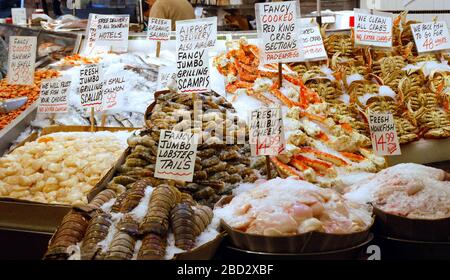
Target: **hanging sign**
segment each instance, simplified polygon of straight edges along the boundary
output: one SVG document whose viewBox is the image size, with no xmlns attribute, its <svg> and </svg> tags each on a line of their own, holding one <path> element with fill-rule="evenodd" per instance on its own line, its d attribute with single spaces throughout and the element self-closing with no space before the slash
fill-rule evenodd
<svg viewBox="0 0 450 280">
<path fill-rule="evenodd" d="M 52 79 L 42 80 L 41 85 L 40 94 L 38 108 L 38 113 L 64 113 L 68 112 L 68 92 L 70 88 L 71 82 L 71 78 L 55 78 L 57 79 Z"/>
<path fill-rule="evenodd" d="M 255 3 L 255 9 L 257 21 L 258 36 L 261 44 L 260 51 L 262 64 L 281 62 L 295 62 L 303 59 L 301 51 L 301 46 L 299 22 L 298 17 L 300 14 L 298 1 L 287 1 L 285 2 L 261 3 Z"/>
<path fill-rule="evenodd" d="M 37 37 L 27 36 L 10 36 L 9 41 L 9 52 L 7 78 L 8 76 L 8 84 L 26 85 L 30 85 L 34 83 L 34 73 L 35 67 L 36 53 Z"/>
<path fill-rule="evenodd" d="M 354 18 L 355 45 L 360 45 L 390 48 L 392 47 L 392 14 L 388 13 L 375 12 L 371 13 L 369 11 L 360 9 L 354 9 L 355 13 Z"/>
<path fill-rule="evenodd" d="M 89 54 L 94 50 L 120 52 L 126 52 L 128 48 L 129 19 L 129 15 L 111 15 L 89 14 L 88 26 L 86 35 L 87 41 L 86 46 L 86 50 Z"/>
<path fill-rule="evenodd" d="M 373 150 L 376 155 L 384 156 L 387 155 L 400 155 L 401 152 L 398 139 L 393 115 L 389 113 L 369 113 L 368 118 Z"/>
<path fill-rule="evenodd" d="M 161 66 L 159 67 L 157 85 L 157 90 L 164 90 L 162 89 L 168 88 L 168 86 L 172 81 L 176 81 L 176 67 L 174 66 Z"/>
<path fill-rule="evenodd" d="M 93 107 L 97 111 L 101 111 L 103 103 L 103 83 L 102 67 L 98 64 L 92 64 L 84 66 L 80 70 L 80 77 L 79 90 L 81 101 L 81 107 Z"/>
<path fill-rule="evenodd" d="M 115 108 L 118 104 L 118 97 L 125 92 L 125 88 L 126 82 L 124 74 L 116 74 L 111 77 L 105 78 L 102 89 L 103 95 L 103 105 L 102 110 L 109 110 Z"/>
<path fill-rule="evenodd" d="M 169 19 L 151 18 L 150 17 L 148 21 L 148 25 L 147 36 L 148 40 L 165 41 L 169 40 L 170 39 L 171 27 L 171 20 Z"/>
<path fill-rule="evenodd" d="M 16 25 L 26 25 L 27 23 L 27 21 L 26 8 L 11 8 L 11 11 L 12 23 Z"/>
<path fill-rule="evenodd" d="M 158 146 L 157 157 L 155 171 L 155 177 L 157 178 L 178 180 L 191 182 L 193 178 L 197 151 L 198 135 L 184 132 L 165 130 L 161 130 L 160 134 L 160 138 Z"/>
<path fill-rule="evenodd" d="M 419 53 L 436 51 L 440 51 L 450 49 L 450 43 L 449 32 L 445 21 L 440 21 L 436 22 L 432 22 L 413 24 L 411 25 L 411 29 L 413 34 L 416 46 Z"/>
<path fill-rule="evenodd" d="M 181 21 L 176 21 L 176 39 L 177 61 L 177 70 L 176 74 L 177 86 L 178 91 L 182 93 L 197 92 L 209 92 L 211 87 L 208 50 L 215 46 L 217 34 L 217 18 L 213 17 L 200 19 Z"/>
<path fill-rule="evenodd" d="M 285 149 L 286 144 L 285 144 L 283 124 L 282 113 L 281 108 L 259 108 L 261 109 L 254 110 L 250 112 L 250 132 L 249 137 L 252 156 L 269 155 L 273 156 L 282 153 Z"/>
<path fill-rule="evenodd" d="M 311 60 L 326 59 L 327 55 L 326 51 L 324 47 L 323 40 L 320 31 L 320 27 L 316 26 L 301 27 L 301 35 L 304 57 L 305 60 Z"/>
</svg>

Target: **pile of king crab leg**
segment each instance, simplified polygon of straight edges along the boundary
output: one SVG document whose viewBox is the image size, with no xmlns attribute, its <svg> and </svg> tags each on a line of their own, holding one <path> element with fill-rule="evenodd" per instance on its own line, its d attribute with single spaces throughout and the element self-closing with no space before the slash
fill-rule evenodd
<svg viewBox="0 0 450 280">
<path fill-rule="evenodd" d="M 354 47 L 353 34 L 342 33 L 327 35 L 323 32 L 324 44 L 330 59 L 326 61 L 283 64 L 282 87 L 280 87 L 276 64 L 269 64 L 260 69 L 259 48 L 243 39 L 227 43 L 230 50 L 214 58 L 214 64 L 219 73 L 227 79 L 225 89 L 233 101 L 238 102 L 238 96 L 244 94 L 254 98 L 264 105 L 270 106 L 278 104 L 287 109 L 284 119 L 287 143 L 287 152 L 279 156 L 270 158 L 280 177 L 296 176 L 323 186 L 335 186 L 346 181 L 342 178 L 349 174 L 369 172 L 374 173 L 386 167 L 385 159 L 374 154 L 371 149 L 367 120 L 368 112 L 389 112 L 393 114 L 400 143 L 405 144 L 423 138 L 443 138 L 450 137 L 450 119 L 448 111 L 450 91 L 450 69 L 446 56 L 441 54 L 427 55 L 419 55 L 415 49 L 409 25 L 416 22 L 406 21 L 406 15 L 404 12 L 394 20 L 394 48 L 385 51 Z M 428 70 L 437 64 L 437 69 Z"/>
</svg>

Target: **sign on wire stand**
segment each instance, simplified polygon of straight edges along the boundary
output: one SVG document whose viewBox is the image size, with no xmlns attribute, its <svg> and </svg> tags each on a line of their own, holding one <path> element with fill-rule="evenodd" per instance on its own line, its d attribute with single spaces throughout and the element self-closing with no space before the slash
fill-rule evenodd
<svg viewBox="0 0 450 280">
<path fill-rule="evenodd" d="M 360 9 L 354 9 L 354 21 L 355 45 L 370 46 L 378 47 L 383 48 L 392 48 L 392 14 L 388 13 L 384 13 L 378 12 L 373 11 L 372 13 L 366 10 Z"/>
<path fill-rule="evenodd" d="M 285 149 L 286 144 L 285 143 L 282 114 L 281 108 L 265 108 L 250 111 L 250 132 L 249 137 L 252 156 L 268 155 L 273 156 L 282 153 Z"/>
<path fill-rule="evenodd" d="M 98 51 L 127 52 L 128 46 L 129 20 L 130 20 L 129 15 L 111 15 L 89 14 L 88 27 L 86 37 L 87 38 L 86 45 L 86 51 L 90 54 L 93 50 Z"/>
<path fill-rule="evenodd" d="M 400 155 L 401 153 L 397 134 L 393 115 L 389 113 L 369 113 L 368 117 L 369 121 L 369 127 L 370 131 L 373 150 L 376 155 L 385 156 L 396 155 Z"/>
<path fill-rule="evenodd" d="M 41 85 L 40 94 L 38 106 L 38 113 L 64 113 L 68 112 L 68 92 L 70 88 L 71 84 L 71 78 L 61 78 L 42 80 Z"/>
<path fill-rule="evenodd" d="M 102 90 L 103 94 L 103 102 L 102 109 L 107 110 L 114 109 L 118 104 L 118 97 L 125 92 L 126 84 L 126 80 L 124 74 L 117 74 L 110 77 L 104 79 Z"/>
<path fill-rule="evenodd" d="M 200 19 L 181 21 L 176 21 L 176 29 L 177 71 L 176 75 L 178 91 L 182 93 L 199 92 L 209 92 L 211 87 L 208 50 L 215 46 L 217 34 L 217 18 L 213 17 Z"/>
<path fill-rule="evenodd" d="M 178 180 L 191 182 L 193 178 L 197 149 L 198 139 L 198 135 L 194 134 L 177 131 L 161 130 L 158 147 L 155 171 L 155 177 L 157 178 Z"/>
<path fill-rule="evenodd" d="M 91 65 L 86 65 L 80 69 L 80 75 L 79 90 L 81 101 L 81 107 L 93 107 L 97 111 L 101 111 L 103 106 L 103 80 L 102 69 L 101 65 L 97 64 L 89 64 Z"/>
<path fill-rule="evenodd" d="M 305 26 L 301 28 L 301 35 L 304 57 L 305 60 L 318 60 L 327 58 L 327 54 L 324 46 L 322 37 L 321 35 L 319 26 L 315 25 Z"/>
<path fill-rule="evenodd" d="M 26 8 L 11 8 L 12 23 L 16 25 L 26 25 L 27 23 L 27 19 Z"/>
<path fill-rule="evenodd" d="M 8 84 L 25 85 L 30 85 L 34 83 L 34 77 L 36 54 L 37 37 L 29 36 L 10 36 L 9 41 L 9 48 L 8 65 L 7 78 Z"/>
<path fill-rule="evenodd" d="M 450 43 L 449 32 L 445 21 L 435 21 L 437 22 L 432 22 L 413 24 L 412 23 L 411 28 L 417 49 L 419 53 L 438 51 L 446 50 L 450 49 Z"/>
<path fill-rule="evenodd" d="M 300 28 L 298 17 L 300 14 L 300 8 L 297 1 L 287 1 L 285 2 L 261 3 L 255 3 L 255 10 L 257 22 L 258 35 L 260 43 L 260 53 L 262 65 L 271 63 L 286 62 L 293 62 L 303 60 L 301 49 Z"/>
<path fill-rule="evenodd" d="M 171 20 L 169 19 L 151 18 L 150 17 L 148 21 L 148 25 L 147 36 L 148 40 L 165 41 L 169 40 L 170 39 L 171 27 Z"/>
</svg>

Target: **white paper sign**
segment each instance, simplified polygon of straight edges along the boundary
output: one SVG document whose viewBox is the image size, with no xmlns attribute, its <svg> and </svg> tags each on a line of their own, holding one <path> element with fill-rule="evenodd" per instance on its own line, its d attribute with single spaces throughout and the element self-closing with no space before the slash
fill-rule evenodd
<svg viewBox="0 0 450 280">
<path fill-rule="evenodd" d="M 262 64 L 278 62 L 293 62 L 303 60 L 301 50 L 301 45 L 299 23 L 297 16 L 300 15 L 298 1 L 288 1 L 286 2 L 264 3 L 256 3 L 255 8 L 257 23 L 258 35 L 260 42 L 260 51 Z"/>
<path fill-rule="evenodd" d="M 431 22 L 415 24 L 412 24 L 411 27 L 417 49 L 419 53 L 437 51 L 445 50 L 450 49 L 450 43 L 449 32 L 445 21 L 440 21 L 438 22 Z"/>
<path fill-rule="evenodd" d="M 388 48 L 392 47 L 392 14 L 375 12 L 371 14 L 367 11 L 359 9 L 355 9 L 355 14 L 354 16 L 355 20 L 354 24 L 355 42 L 356 45 L 363 45 Z"/>
<path fill-rule="evenodd" d="M 393 115 L 389 113 L 370 113 L 368 117 L 369 121 L 369 126 L 371 137 L 373 150 L 376 155 L 384 156 L 385 155 L 400 155 L 401 153 L 394 120 Z"/>
<path fill-rule="evenodd" d="M 170 39 L 171 27 L 171 20 L 169 19 L 151 18 L 150 17 L 148 21 L 148 25 L 147 36 L 148 40 L 165 41 L 169 40 Z"/>
<path fill-rule="evenodd" d="M 103 98 L 103 83 L 102 67 L 98 64 L 89 64 L 91 65 L 86 65 L 80 69 L 80 77 L 79 90 L 81 101 L 81 107 L 93 107 L 98 111 L 102 110 Z"/>
<path fill-rule="evenodd" d="M 8 70 L 7 75 L 9 84 L 30 85 L 34 83 L 34 76 L 36 53 L 37 38 L 30 36 L 10 36 L 9 43 Z"/>
<path fill-rule="evenodd" d="M 160 66 L 159 69 L 158 73 L 157 90 L 162 90 L 168 87 L 168 86 L 172 81 L 176 81 L 176 67 L 174 66 Z"/>
<path fill-rule="evenodd" d="M 176 38 L 177 60 L 177 72 L 176 74 L 178 91 L 182 93 L 197 92 L 205 92 L 210 91 L 211 84 L 210 77 L 209 61 L 208 50 L 215 46 L 217 34 L 217 17 L 212 17 L 203 19 L 180 21 L 176 21 Z"/>
<path fill-rule="evenodd" d="M 303 27 L 301 30 L 301 36 L 303 49 L 302 50 L 304 54 L 304 59 L 307 60 L 323 59 L 327 58 L 327 54 L 324 46 L 322 37 L 318 26 L 310 26 L 308 27 Z"/>
<path fill-rule="evenodd" d="M 109 15 L 89 14 L 88 28 L 86 36 L 87 40 L 86 49 L 90 54 L 93 50 L 103 51 L 126 52 L 128 48 L 129 18 L 129 15 Z"/>
<path fill-rule="evenodd" d="M 68 112 L 68 92 L 70 88 L 71 82 L 71 78 L 57 78 L 55 79 L 51 79 L 43 80 L 41 83 L 40 95 L 38 109 L 38 113 L 64 113 Z"/>
<path fill-rule="evenodd" d="M 155 171 L 155 178 L 171 179 L 191 182 L 193 178 L 197 149 L 198 135 L 184 132 L 165 130 L 161 130 L 160 134 Z"/>
<path fill-rule="evenodd" d="M 252 156 L 269 155 L 278 155 L 284 151 L 286 146 L 285 142 L 283 124 L 282 113 L 281 108 L 259 108 L 261 109 L 254 110 L 250 112 L 250 132 L 249 137 Z"/>
<path fill-rule="evenodd" d="M 122 74 L 118 74 L 111 77 L 105 78 L 104 83 L 102 88 L 103 92 L 103 105 L 102 109 L 105 110 L 109 110 L 115 108 L 118 104 L 118 96 L 119 96 L 125 92 L 125 88 L 126 84 L 125 76 Z"/>
<path fill-rule="evenodd" d="M 11 8 L 12 22 L 13 24 L 18 25 L 26 25 L 27 23 L 27 21 L 26 8 Z"/>
</svg>

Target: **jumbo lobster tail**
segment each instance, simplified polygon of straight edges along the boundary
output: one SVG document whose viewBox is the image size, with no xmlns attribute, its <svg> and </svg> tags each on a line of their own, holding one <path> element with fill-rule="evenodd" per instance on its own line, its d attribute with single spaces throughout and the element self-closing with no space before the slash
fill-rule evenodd
<svg viewBox="0 0 450 280">
<path fill-rule="evenodd" d="M 191 207 L 188 203 L 179 203 L 172 209 L 171 214 L 171 224 L 175 239 L 175 245 L 179 248 L 184 250 L 188 250 L 192 249 L 195 245 L 195 231 L 194 216 L 194 212 Z"/>
<path fill-rule="evenodd" d="M 79 212 L 71 211 L 64 218 L 61 225 L 56 232 L 50 243 L 49 247 L 44 259 L 67 259 L 69 256 L 68 250 L 69 246 L 74 245 L 81 241 L 88 225 L 86 218 Z"/>
<path fill-rule="evenodd" d="M 170 212 L 175 204 L 179 202 L 181 198 L 181 194 L 179 190 L 175 187 L 167 185 L 161 185 L 153 191 L 151 196 L 149 205 L 149 209 L 141 225 L 140 229 L 143 234 L 154 233 L 162 237 L 166 236 L 169 228 L 169 224 Z"/>
<path fill-rule="evenodd" d="M 135 245 L 135 240 L 132 236 L 127 233 L 120 231 L 118 231 L 114 236 L 109 249 L 106 255 L 105 260 L 130 260 L 133 256 L 134 249 Z"/>
<path fill-rule="evenodd" d="M 99 254 L 100 248 L 98 245 L 98 243 L 105 239 L 108 233 L 110 227 L 112 223 L 111 219 L 111 215 L 98 210 L 93 216 L 87 228 L 85 236 L 84 236 L 81 248 L 81 259 L 84 260 L 100 259 L 102 258 Z"/>
<path fill-rule="evenodd" d="M 155 234 L 151 233 L 149 233 L 143 238 L 141 247 L 138 253 L 137 259 L 140 260 L 156 260 L 163 259 L 166 249 L 166 239 L 164 236 L 163 238 Z"/>
</svg>

